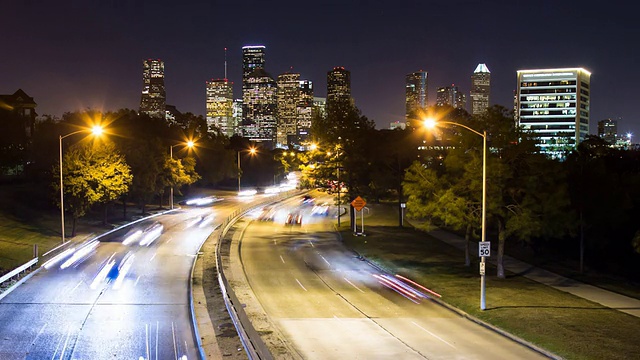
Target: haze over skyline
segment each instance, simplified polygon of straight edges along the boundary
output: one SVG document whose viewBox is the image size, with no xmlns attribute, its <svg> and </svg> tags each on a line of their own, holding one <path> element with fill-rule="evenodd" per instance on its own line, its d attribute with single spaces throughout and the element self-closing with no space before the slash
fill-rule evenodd
<svg viewBox="0 0 640 360">
<path fill-rule="evenodd" d="M 246 1 L 241 4 L 226 4 L 191 0 L 179 4 L 168 1 L 127 0 L 93 1 L 72 0 L 59 4 L 39 4 L 36 0 L 4 4 L 5 19 L 0 25 L 3 35 L 3 54 L 0 58 L 0 93 L 9 94 L 22 87 L 38 104 L 37 113 L 61 116 L 63 112 L 89 108 L 116 110 L 120 108 L 138 109 L 142 87 L 142 59 L 157 58 L 164 60 L 167 102 L 182 111 L 205 115 L 205 80 L 224 77 L 224 48 L 227 48 L 228 78 L 234 82 L 234 98 L 241 98 L 242 45 L 266 45 L 266 69 L 273 77 L 290 70 L 301 73 L 301 78 L 314 81 L 314 96 L 326 96 L 326 73 L 336 66 L 343 66 L 351 72 L 353 98 L 363 114 L 376 122 L 378 128 L 387 128 L 390 122 L 404 119 L 404 80 L 406 74 L 421 70 L 429 73 L 429 105 L 435 104 L 435 88 L 455 84 L 468 96 L 471 75 L 478 63 L 486 63 L 492 74 L 491 102 L 512 109 L 517 70 L 548 68 L 582 67 L 592 73 L 590 131 L 595 134 L 598 121 L 607 118 L 618 119 L 618 132 L 640 134 L 640 119 L 635 108 L 635 84 L 640 82 L 636 68 L 640 60 L 640 52 L 635 44 L 640 31 L 629 6 L 608 2 L 606 7 L 588 1 L 579 6 L 551 1 L 539 1 L 535 3 L 454 1 L 445 3 L 404 2 L 391 5 L 366 1 L 301 3 L 290 1 L 269 3 Z"/>
</svg>

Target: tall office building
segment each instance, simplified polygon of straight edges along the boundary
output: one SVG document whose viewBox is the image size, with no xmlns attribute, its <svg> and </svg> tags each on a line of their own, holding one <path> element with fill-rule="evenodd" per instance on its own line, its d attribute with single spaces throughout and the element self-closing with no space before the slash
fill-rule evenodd
<svg viewBox="0 0 640 360">
<path fill-rule="evenodd" d="M 490 81 L 491 75 L 487 65 L 480 63 L 482 64 L 478 64 L 471 77 L 471 89 L 470 93 L 471 107 L 471 113 L 474 117 L 485 112 L 490 105 Z"/>
<path fill-rule="evenodd" d="M 140 106 L 140 113 L 145 113 L 153 117 L 165 118 L 166 97 L 164 81 L 164 62 L 158 59 L 150 59 L 146 60 L 143 60 L 143 87 Z"/>
<path fill-rule="evenodd" d="M 230 137 L 234 134 L 233 117 L 233 83 L 226 79 L 213 79 L 206 82 L 206 118 L 208 130 L 211 130 L 212 127 L 216 127 L 224 134 Z"/>
<path fill-rule="evenodd" d="M 299 80 L 300 95 L 297 106 L 297 112 L 298 116 L 297 123 L 297 134 L 296 145 L 302 146 L 302 144 L 308 141 L 312 125 L 314 103 L 313 88 L 313 83 L 309 80 Z"/>
<path fill-rule="evenodd" d="M 464 94 L 460 91 L 459 91 L 458 87 L 453 84 L 450 86 L 437 88 L 436 95 L 436 106 L 441 106 L 448 105 L 454 108 L 461 109 L 465 110 L 466 104 L 466 98 Z"/>
<path fill-rule="evenodd" d="M 341 106 L 353 106 L 353 100 L 351 96 L 351 79 L 350 72 L 343 67 L 334 67 L 333 70 L 329 71 L 327 75 L 327 94 L 326 103 L 327 111 L 332 111 L 333 108 Z"/>
<path fill-rule="evenodd" d="M 242 136 L 242 115 L 243 99 L 234 99 L 232 106 L 232 119 L 233 135 Z"/>
<path fill-rule="evenodd" d="M 618 138 L 617 133 L 617 121 L 612 119 L 605 119 L 598 122 L 598 136 L 608 142 L 608 143 L 613 145 L 616 144 Z"/>
<path fill-rule="evenodd" d="M 277 91 L 277 84 L 269 74 L 262 68 L 258 67 L 247 77 L 246 87 L 243 92 L 243 111 L 242 136 L 256 142 L 263 142 L 266 148 L 272 149 L 276 146 L 277 122 L 277 99 L 276 95 Z"/>
<path fill-rule="evenodd" d="M 582 68 L 560 68 L 559 69 L 517 70 L 516 113 L 517 124 L 527 130 L 531 130 L 539 137 L 541 151 L 552 156 L 561 156 L 563 150 L 569 147 L 574 147 L 587 136 L 589 129 L 590 107 L 590 79 L 591 73 Z"/>
<path fill-rule="evenodd" d="M 247 85 L 247 81 L 252 72 L 257 68 L 261 68 L 264 69 L 265 61 L 265 46 L 259 45 L 253 45 L 251 46 L 246 46 L 242 47 L 243 55 L 243 89 L 245 89 Z"/>
<path fill-rule="evenodd" d="M 297 108 L 300 96 L 300 74 L 296 73 L 285 73 L 278 76 L 277 81 L 277 147 L 286 148 L 295 137 L 297 132 Z"/>
<path fill-rule="evenodd" d="M 415 116 L 417 111 L 422 109 L 426 109 L 428 102 L 428 73 L 422 70 L 414 73 L 407 74 L 405 78 L 405 92 L 406 96 L 405 103 L 405 117 L 408 124 L 413 116 Z"/>
</svg>

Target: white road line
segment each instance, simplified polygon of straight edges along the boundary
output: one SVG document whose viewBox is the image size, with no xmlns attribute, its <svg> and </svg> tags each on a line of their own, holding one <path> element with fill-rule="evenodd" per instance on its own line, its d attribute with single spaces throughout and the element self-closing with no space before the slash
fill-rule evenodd
<svg viewBox="0 0 640 360">
<path fill-rule="evenodd" d="M 71 336 L 71 332 L 72 330 L 70 326 L 69 329 L 67 333 L 67 336 L 63 345 L 62 352 L 61 350 L 60 360 L 61 360 L 64 358 L 64 354 L 69 341 L 69 337 Z"/>
<path fill-rule="evenodd" d="M 174 350 L 174 358 L 177 359 L 178 359 L 177 351 L 177 347 L 175 333 L 174 322 L 171 323 L 172 331 L 173 344 Z"/>
<path fill-rule="evenodd" d="M 146 351 L 146 359 L 150 360 L 149 355 L 150 357 L 150 353 L 149 336 L 149 324 L 145 324 L 145 333 Z"/>
<path fill-rule="evenodd" d="M 280 260 L 281 258 L 282 263 L 285 263 L 285 261 L 282 256 L 281 254 L 280 256 Z"/>
<path fill-rule="evenodd" d="M 319 256 L 330 266 L 331 265 L 327 259 L 326 261 L 326 258 L 324 256 L 320 255 Z"/>
<path fill-rule="evenodd" d="M 308 291 L 301 283 L 296 277 L 296 279 L 297 283 L 304 289 L 302 290 Z"/>
<path fill-rule="evenodd" d="M 72 293 L 81 285 L 83 281 L 80 281 L 70 292 Z"/>
<path fill-rule="evenodd" d="M 134 286 L 136 286 L 140 279 L 140 276 L 138 276 L 135 281 L 134 284 Z"/>
<path fill-rule="evenodd" d="M 359 291 L 363 293 L 365 293 L 364 291 L 359 288 L 349 280 L 345 277 L 343 279 Z"/>
<path fill-rule="evenodd" d="M 312 241 L 312 240 L 309 239 L 308 241 L 312 247 L 315 247 Z"/>
<path fill-rule="evenodd" d="M 61 344 L 64 337 L 65 336 L 61 336 L 60 339 L 57 344 L 53 355 L 52 356 L 51 360 L 55 359 L 57 353 L 60 345 Z"/>
<path fill-rule="evenodd" d="M 341 322 L 343 321 L 338 317 L 335 315 L 332 317 L 336 319 Z"/>
<path fill-rule="evenodd" d="M 43 332 L 45 328 L 47 325 L 47 323 L 45 323 L 40 330 L 37 335 L 33 340 L 31 344 L 32 346 L 35 345 L 36 342 L 39 337 Z"/>
<path fill-rule="evenodd" d="M 152 257 L 151 257 L 149 261 L 152 262 L 150 261 L 154 261 L 153 260 L 157 254 L 157 253 L 158 252 L 154 253 Z"/>
<path fill-rule="evenodd" d="M 412 321 L 413 324 L 429 334 L 439 340 L 453 348 L 456 349 L 456 347 L 450 343 L 446 341 L 438 336 L 429 331 L 418 324 Z"/>
<path fill-rule="evenodd" d="M 156 360 L 158 360 L 158 346 L 159 328 L 159 321 L 157 321 L 156 326 L 156 337 L 155 352 L 155 356 Z"/>
</svg>

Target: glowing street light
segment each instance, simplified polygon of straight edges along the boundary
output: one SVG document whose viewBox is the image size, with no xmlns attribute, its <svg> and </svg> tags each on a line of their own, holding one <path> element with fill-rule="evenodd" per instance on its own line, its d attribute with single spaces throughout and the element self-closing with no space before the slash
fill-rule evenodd
<svg viewBox="0 0 640 360">
<path fill-rule="evenodd" d="M 485 130 L 481 133 L 465 125 L 453 122 L 445 121 L 439 121 L 429 118 L 424 120 L 424 127 L 429 128 L 433 128 L 439 124 L 448 124 L 460 126 L 482 137 L 483 141 L 482 180 L 482 214 L 481 237 L 482 242 L 486 242 L 486 167 L 487 135 Z M 481 302 L 480 306 L 482 310 L 486 310 L 486 282 L 484 268 L 485 270 L 485 257 L 482 255 L 480 264 L 481 274 Z"/>
<path fill-rule="evenodd" d="M 182 145 L 187 147 L 187 149 L 191 149 L 195 145 L 194 141 L 190 140 L 185 143 L 182 143 L 170 146 L 170 158 L 172 161 L 173 157 L 173 149 L 174 147 Z M 170 209 L 174 209 L 173 200 L 173 192 L 174 194 L 173 184 L 171 184 L 170 191 Z"/>
<path fill-rule="evenodd" d="M 99 136 L 103 133 L 103 129 L 100 125 L 96 125 L 89 129 L 84 129 L 72 132 L 63 136 L 61 134 L 59 137 L 59 163 L 60 191 L 60 197 L 61 219 L 61 234 L 62 244 L 66 243 L 65 242 L 65 231 L 64 208 L 64 193 L 63 172 L 62 168 L 63 162 L 63 153 L 62 140 L 65 138 L 79 133 L 88 132 L 92 133 L 95 136 Z"/>
<path fill-rule="evenodd" d="M 241 189 L 241 166 L 240 155 L 241 151 L 238 151 L 237 153 L 237 157 L 238 177 L 238 193 L 240 193 Z M 245 151 L 248 151 L 251 156 L 255 155 L 257 151 L 256 148 L 252 147 L 249 149 Z"/>
</svg>

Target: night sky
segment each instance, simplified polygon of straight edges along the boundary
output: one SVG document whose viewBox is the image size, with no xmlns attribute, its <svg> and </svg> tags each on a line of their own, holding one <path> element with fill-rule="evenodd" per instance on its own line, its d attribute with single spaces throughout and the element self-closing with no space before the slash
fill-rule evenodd
<svg viewBox="0 0 640 360">
<path fill-rule="evenodd" d="M 234 98 L 241 98 L 242 45 L 266 45 L 266 70 L 274 77 L 292 69 L 313 82 L 315 96 L 326 96 L 326 72 L 338 65 L 351 71 L 353 97 L 363 114 L 376 122 L 378 128 L 387 128 L 390 122 L 404 119 L 404 77 L 408 73 L 420 70 L 429 71 L 429 105 L 434 104 L 436 87 L 455 84 L 468 95 L 471 74 L 478 63 L 486 63 L 492 74 L 491 102 L 512 109 L 517 70 L 558 67 L 583 67 L 591 72 L 591 133 L 595 133 L 597 121 L 607 118 L 618 119 L 619 133 L 633 132 L 635 143 L 640 135 L 640 117 L 637 113 L 640 55 L 640 26 L 631 5 L 615 5 L 617 1 L 384 1 L 260 1 L 76 0 L 54 1 L 21 0 L 2 3 L 1 11 L 0 94 L 11 94 L 20 87 L 38 102 L 37 113 L 60 116 L 63 112 L 89 108 L 108 110 L 123 108 L 138 109 L 142 87 L 142 59 L 157 58 L 164 60 L 167 102 L 182 111 L 205 115 L 205 80 L 224 77 L 224 48 L 227 47 L 228 77 L 234 84 Z"/>
</svg>

